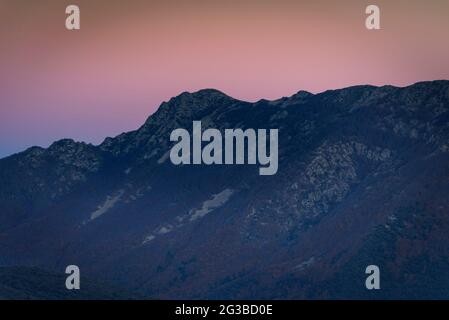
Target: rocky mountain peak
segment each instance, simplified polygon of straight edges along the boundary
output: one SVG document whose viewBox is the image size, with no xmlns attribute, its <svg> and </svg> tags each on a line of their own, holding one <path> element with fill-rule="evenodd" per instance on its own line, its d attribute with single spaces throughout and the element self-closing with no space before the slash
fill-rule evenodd
<svg viewBox="0 0 449 320">
<path fill-rule="evenodd" d="M 195 119 L 199 119 L 205 115 L 222 108 L 230 108 L 237 100 L 216 89 L 204 89 L 192 93 L 188 92 L 184 92 L 177 96 L 172 98 L 167 102 L 163 102 L 155 113 L 148 118 L 143 126 L 139 129 L 139 133 L 147 134 L 148 131 L 154 130 L 161 126 L 168 128 L 173 128 L 181 123 Z"/>
<path fill-rule="evenodd" d="M 210 108 L 217 108 L 226 104 L 232 103 L 234 99 L 231 97 L 218 90 L 212 89 L 204 89 L 192 93 L 188 92 L 184 92 L 179 95 L 172 98 L 167 102 L 162 103 L 158 111 L 155 115 L 157 115 L 157 113 L 161 113 L 165 114 L 166 112 L 172 114 L 184 115 L 187 113 L 193 113 L 204 110 Z"/>
<path fill-rule="evenodd" d="M 297 98 L 302 99 L 310 97 L 314 95 L 313 93 L 303 90 L 298 91 L 296 94 L 295 94 L 290 97 L 293 98 Z"/>
</svg>

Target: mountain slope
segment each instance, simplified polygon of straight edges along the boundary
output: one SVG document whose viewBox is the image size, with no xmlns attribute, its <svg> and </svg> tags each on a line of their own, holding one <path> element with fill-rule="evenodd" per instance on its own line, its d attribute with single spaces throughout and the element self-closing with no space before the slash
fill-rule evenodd
<svg viewBox="0 0 449 320">
<path fill-rule="evenodd" d="M 65 285 L 66 275 L 63 273 L 54 273 L 36 268 L 28 267 L 0 267 L 0 300 L 78 300 L 101 299 L 136 299 L 142 297 L 126 290 L 121 290 L 115 287 L 94 281 L 86 281 L 82 290 L 66 290 Z"/>
<path fill-rule="evenodd" d="M 447 216 L 449 209 L 449 81 L 420 82 L 407 88 L 360 86 L 314 94 L 301 91 L 289 98 L 251 103 L 236 100 L 212 89 L 182 94 L 164 103 L 138 130 L 107 139 L 98 147 L 68 140 L 58 141 L 47 149 L 33 148 L 0 161 L 0 256 L 4 265 L 30 265 L 60 272 L 69 264 L 77 264 L 86 275 L 140 291 L 148 297 L 167 298 L 328 298 L 405 297 L 448 298 L 449 242 Z M 191 129 L 193 120 L 201 120 L 204 128 L 275 128 L 279 129 L 279 172 L 272 176 L 259 176 L 257 166 L 174 166 L 168 157 L 171 130 L 178 128 Z M 364 287 L 365 266 L 376 263 L 382 270 L 382 291 L 369 293 Z"/>
</svg>

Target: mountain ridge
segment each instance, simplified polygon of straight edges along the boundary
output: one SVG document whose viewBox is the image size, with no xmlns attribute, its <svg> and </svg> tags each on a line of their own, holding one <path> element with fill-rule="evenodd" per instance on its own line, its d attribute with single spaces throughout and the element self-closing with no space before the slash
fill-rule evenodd
<svg viewBox="0 0 449 320">
<path fill-rule="evenodd" d="M 69 264 L 78 264 L 85 275 L 156 298 L 222 298 L 263 299 L 378 298 L 417 297 L 449 297 L 449 291 L 437 283 L 449 279 L 448 225 L 447 221 L 449 184 L 446 178 L 449 174 L 449 81 L 432 81 L 401 88 L 389 86 L 357 86 L 315 94 L 300 92 L 290 97 L 271 101 L 261 100 L 253 103 L 236 100 L 216 90 L 182 94 L 164 103 L 139 129 L 108 139 L 98 146 L 62 139 L 46 149 L 34 148 L 0 160 L 0 254 L 5 265 L 31 266 L 57 272 Z M 170 131 L 177 128 L 191 128 L 192 121 L 202 121 L 203 128 L 279 128 L 279 172 L 274 176 L 260 177 L 255 166 L 173 166 L 168 158 Z M 364 289 L 365 266 L 374 263 L 381 267 L 384 290 L 374 293 Z"/>
<path fill-rule="evenodd" d="M 261 99 L 253 103 L 246 101 L 237 99 L 217 89 L 211 88 L 206 88 L 191 92 L 185 91 L 171 98 L 167 101 L 162 102 L 154 113 L 148 117 L 144 124 L 134 130 L 124 132 L 114 137 L 107 137 L 100 143 L 96 145 L 94 144 L 82 141 L 76 141 L 71 138 L 63 138 L 55 141 L 47 148 L 39 146 L 32 146 L 24 150 L 0 159 L 1 160 L 19 154 L 36 149 L 39 150 L 41 149 L 46 150 L 56 144 L 65 142 L 70 143 L 74 142 L 96 147 L 100 147 L 112 139 L 140 130 L 150 120 L 152 116 L 158 112 L 160 108 L 167 105 L 172 106 L 178 104 L 179 101 L 185 97 L 191 98 L 200 97 L 202 98 L 206 97 L 217 96 L 231 100 L 251 104 L 256 104 L 265 101 L 269 103 L 279 102 L 285 99 L 302 98 L 321 95 L 343 91 L 369 88 L 370 89 L 399 89 L 414 88 L 431 84 L 447 84 L 449 80 L 441 79 L 440 80 L 420 81 L 410 85 L 404 86 L 382 85 L 378 86 L 366 84 L 364 85 L 355 85 L 343 88 L 326 90 L 315 94 L 307 91 L 301 90 L 290 96 L 287 96 L 272 100 Z"/>
</svg>

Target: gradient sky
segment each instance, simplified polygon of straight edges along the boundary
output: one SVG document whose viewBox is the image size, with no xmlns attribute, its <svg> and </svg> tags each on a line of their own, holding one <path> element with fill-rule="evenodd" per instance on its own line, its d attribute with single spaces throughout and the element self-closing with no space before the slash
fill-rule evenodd
<svg viewBox="0 0 449 320">
<path fill-rule="evenodd" d="M 63 138 L 99 143 L 106 137 L 138 128 L 162 102 L 184 91 L 194 91 L 204 88 L 216 88 L 236 98 L 253 101 L 263 98 L 272 99 L 291 95 L 300 90 L 316 92 L 359 84 L 390 84 L 402 86 L 425 80 L 449 79 L 449 0 L 418 1 L 410 0 L 332 0 L 324 1 L 246 0 L 208 1 L 170 0 L 149 1 L 131 0 L 0 0 L 0 158 L 33 145 L 48 146 L 52 141 Z M 81 8 L 81 31 L 65 30 L 65 6 L 76 3 Z M 370 4 L 378 4 L 381 10 L 381 31 L 368 31 L 365 27 L 365 7 Z"/>
</svg>

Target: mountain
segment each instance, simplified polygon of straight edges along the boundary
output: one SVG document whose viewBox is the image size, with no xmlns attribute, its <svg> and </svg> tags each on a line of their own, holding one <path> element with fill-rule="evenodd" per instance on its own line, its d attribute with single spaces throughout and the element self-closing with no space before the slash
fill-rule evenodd
<svg viewBox="0 0 449 320">
<path fill-rule="evenodd" d="M 38 268 L 61 273 L 69 263 L 78 265 L 83 275 L 140 293 L 146 298 L 197 299 L 282 299 L 449 298 L 449 81 L 432 81 L 401 88 L 390 86 L 357 86 L 315 94 L 301 91 L 292 96 L 273 101 L 243 102 L 211 89 L 182 94 L 161 105 L 138 130 L 107 139 L 99 147 L 66 139 L 56 142 L 46 149 L 36 147 L 0 160 L 0 265 Z M 261 176 L 255 165 L 173 165 L 170 160 L 170 133 L 177 128 L 191 129 L 194 120 L 201 120 L 203 128 L 279 129 L 279 170 L 274 176 Z M 378 265 L 381 271 L 381 290 L 367 290 L 365 268 L 369 265 Z"/>
</svg>

